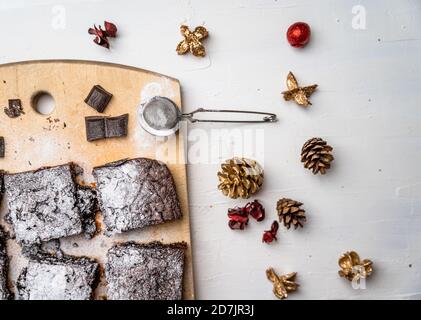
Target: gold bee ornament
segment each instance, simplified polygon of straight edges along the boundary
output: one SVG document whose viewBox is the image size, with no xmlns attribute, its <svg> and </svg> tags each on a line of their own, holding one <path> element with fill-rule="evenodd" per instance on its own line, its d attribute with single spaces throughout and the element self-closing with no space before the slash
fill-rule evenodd
<svg viewBox="0 0 421 320">
<path fill-rule="evenodd" d="M 339 258 L 338 263 L 341 269 L 337 272 L 340 276 L 345 278 L 350 281 L 357 281 L 362 278 L 366 278 L 370 276 L 373 272 L 372 261 L 368 259 L 361 260 L 358 254 L 354 251 L 350 251 L 345 253 Z"/>
<path fill-rule="evenodd" d="M 298 105 L 306 106 L 312 105 L 309 98 L 319 85 L 315 84 L 310 86 L 300 87 L 293 73 L 289 72 L 286 83 L 288 90 L 282 92 L 283 96 L 286 101 L 294 100 Z"/>
<path fill-rule="evenodd" d="M 277 275 L 273 268 L 266 269 L 267 278 L 273 283 L 273 292 L 278 299 L 284 299 L 288 297 L 288 293 L 297 290 L 300 284 L 295 283 L 295 280 L 297 273 L 295 272 L 280 276 Z"/>
<path fill-rule="evenodd" d="M 180 28 L 181 33 L 184 38 L 177 46 L 176 50 L 179 55 L 183 55 L 189 51 L 195 56 L 199 57 L 203 57 L 207 54 L 205 48 L 202 44 L 201 40 L 208 38 L 208 32 L 206 28 L 202 26 L 196 27 L 192 33 L 187 25 L 182 25 Z"/>
</svg>

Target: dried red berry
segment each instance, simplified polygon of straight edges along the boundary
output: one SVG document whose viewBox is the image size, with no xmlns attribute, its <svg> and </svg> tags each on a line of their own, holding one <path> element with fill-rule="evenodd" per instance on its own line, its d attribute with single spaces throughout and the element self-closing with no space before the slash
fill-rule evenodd
<svg viewBox="0 0 421 320">
<path fill-rule="evenodd" d="M 109 49 L 109 44 L 108 39 L 104 38 L 106 39 L 99 38 L 95 38 L 94 41 L 95 43 L 108 49 Z"/>
<path fill-rule="evenodd" d="M 101 26 L 98 26 L 94 25 L 94 28 L 89 28 L 87 33 L 95 35 L 94 42 L 95 43 L 106 48 L 109 48 L 109 41 L 107 37 L 115 37 L 116 35 L 117 30 L 116 26 L 112 23 L 105 21 L 104 23 L 105 27 L 104 31 Z"/>
<path fill-rule="evenodd" d="M 89 28 L 87 33 L 95 35 L 94 42 L 95 43 L 106 48 L 109 48 L 109 42 L 106 35 L 106 31 L 101 28 L 101 26 L 97 27 L 94 24 L 94 28 Z"/>
<path fill-rule="evenodd" d="M 287 31 L 287 39 L 290 45 L 297 48 L 305 46 L 309 41 L 310 40 L 311 32 L 310 26 L 306 23 L 302 22 L 296 22 L 289 27 Z"/>
<path fill-rule="evenodd" d="M 104 21 L 104 25 L 107 35 L 107 36 L 112 37 L 116 37 L 117 29 L 116 25 L 110 22 L 106 21 Z"/>
<path fill-rule="evenodd" d="M 228 223 L 229 227 L 233 230 L 243 230 L 247 224 L 248 223 L 237 222 L 239 221 L 230 220 Z"/>
<path fill-rule="evenodd" d="M 260 204 L 258 200 L 254 200 L 253 202 L 248 202 L 244 209 L 247 211 L 248 215 L 249 214 L 255 219 L 260 222 L 261 221 L 265 218 L 265 211 L 264 207 Z"/>
<path fill-rule="evenodd" d="M 277 221 L 274 221 L 271 226 L 271 229 L 264 232 L 262 240 L 262 242 L 269 243 L 271 243 L 274 239 L 276 242 L 277 238 L 276 236 L 279 226 L 279 225 Z"/>
<path fill-rule="evenodd" d="M 235 207 L 237 208 L 228 209 L 228 216 L 230 219 L 228 223 L 229 227 L 234 230 L 238 229 L 243 230 L 248 223 L 249 219 L 248 214 L 244 208 Z"/>
</svg>

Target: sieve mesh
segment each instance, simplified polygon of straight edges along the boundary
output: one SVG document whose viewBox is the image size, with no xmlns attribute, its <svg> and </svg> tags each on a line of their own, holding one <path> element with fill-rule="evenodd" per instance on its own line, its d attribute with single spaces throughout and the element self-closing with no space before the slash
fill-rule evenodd
<svg viewBox="0 0 421 320">
<path fill-rule="evenodd" d="M 145 106 L 143 112 L 143 117 L 147 125 L 156 130 L 166 130 L 171 129 L 175 127 L 179 121 L 179 111 L 177 107 L 173 102 L 168 99 L 161 97 L 153 97 Z"/>
</svg>

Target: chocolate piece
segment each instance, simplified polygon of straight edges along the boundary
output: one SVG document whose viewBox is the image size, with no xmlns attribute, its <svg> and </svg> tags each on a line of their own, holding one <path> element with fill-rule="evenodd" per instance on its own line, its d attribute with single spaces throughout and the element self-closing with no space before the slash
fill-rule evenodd
<svg viewBox="0 0 421 320">
<path fill-rule="evenodd" d="M 89 258 L 83 257 L 64 256 L 60 258 L 43 253 L 38 253 L 30 257 L 27 268 L 24 268 L 19 276 L 16 284 L 18 291 L 17 299 L 22 300 L 88 300 L 93 298 L 93 291 L 94 287 L 97 283 L 99 266 L 95 260 Z"/>
<path fill-rule="evenodd" d="M 0 228 L 0 300 L 6 300 L 10 298 L 10 292 L 7 286 L 7 278 L 9 263 L 8 256 L 6 250 L 6 234 L 1 225 Z"/>
<path fill-rule="evenodd" d="M 0 158 L 3 158 L 5 155 L 5 142 L 4 137 L 0 137 Z"/>
<path fill-rule="evenodd" d="M 86 134 L 87 140 L 88 141 L 94 141 L 99 139 L 103 139 L 106 137 L 105 128 L 105 122 L 104 117 L 85 117 Z"/>
<path fill-rule="evenodd" d="M 93 172 L 97 185 L 97 189 L 100 206 L 106 228 L 105 234 L 109 235 L 147 226 L 161 223 L 180 218 L 182 214 L 180 209 L 174 182 L 171 173 L 165 164 L 152 159 L 142 158 L 128 160 L 122 160 L 94 168 Z"/>
<path fill-rule="evenodd" d="M 9 99 L 8 102 L 8 107 L 5 107 L 4 110 L 5 114 L 9 117 L 12 118 L 16 118 L 20 116 L 21 114 L 25 114 L 23 110 L 22 104 L 20 99 Z"/>
<path fill-rule="evenodd" d="M 99 85 L 95 85 L 91 90 L 86 99 L 84 100 L 86 104 L 87 104 L 96 110 L 101 113 L 103 113 L 106 107 L 110 101 L 112 97 L 112 94 L 108 92 L 103 88 Z"/>
<path fill-rule="evenodd" d="M 106 138 L 118 137 L 122 137 L 127 135 L 128 127 L 128 113 L 123 115 L 114 117 L 99 117 L 95 116 L 85 117 L 86 132 L 87 140 L 89 141 L 93 141 Z"/>
<path fill-rule="evenodd" d="M 147 244 L 139 244 L 132 242 L 116 245 L 109 250 L 107 254 L 107 261 L 105 269 L 105 274 L 108 285 L 107 290 L 107 298 L 111 300 L 178 300 L 182 299 L 183 278 L 185 250 L 187 246 L 185 242 L 165 245 L 159 242 L 154 242 Z"/>
<path fill-rule="evenodd" d="M 12 224 L 18 242 L 23 245 L 29 245 L 38 244 L 43 241 L 65 237 L 82 233 L 84 225 L 83 221 L 87 213 L 82 211 L 84 206 L 80 207 L 77 193 L 78 187 L 74 181 L 74 167 L 71 163 L 59 166 L 39 169 L 38 170 L 13 174 L 5 174 L 4 179 L 4 184 L 7 197 L 9 212 L 6 219 Z"/>
<path fill-rule="evenodd" d="M 106 137 L 106 138 L 117 137 L 125 136 L 127 135 L 128 125 L 128 114 L 125 114 L 120 116 L 114 117 L 110 117 L 105 119 Z"/>
</svg>

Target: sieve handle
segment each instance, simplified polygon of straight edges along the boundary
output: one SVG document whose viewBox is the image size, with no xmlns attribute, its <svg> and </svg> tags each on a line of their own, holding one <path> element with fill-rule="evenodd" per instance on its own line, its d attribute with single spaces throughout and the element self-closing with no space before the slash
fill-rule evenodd
<svg viewBox="0 0 421 320">
<path fill-rule="evenodd" d="M 253 111 L 226 110 L 222 110 L 208 109 L 200 108 L 190 113 L 181 114 L 181 118 L 188 120 L 192 123 L 199 122 L 207 122 L 230 123 L 254 123 L 271 122 L 275 122 L 278 120 L 276 114 L 263 112 Z M 223 120 L 201 119 L 197 119 L 193 116 L 198 113 L 232 113 L 251 114 L 260 115 L 264 117 L 257 120 Z"/>
</svg>

